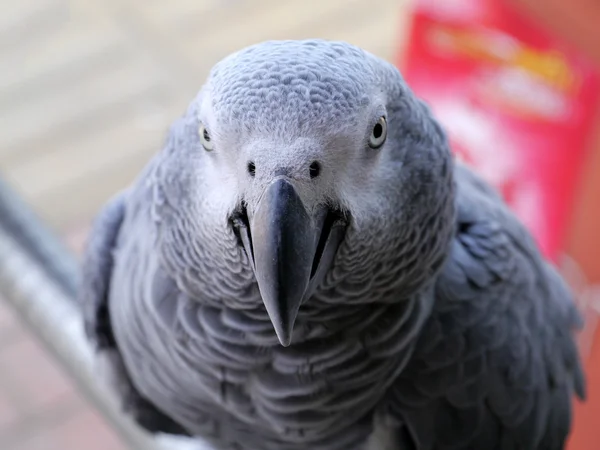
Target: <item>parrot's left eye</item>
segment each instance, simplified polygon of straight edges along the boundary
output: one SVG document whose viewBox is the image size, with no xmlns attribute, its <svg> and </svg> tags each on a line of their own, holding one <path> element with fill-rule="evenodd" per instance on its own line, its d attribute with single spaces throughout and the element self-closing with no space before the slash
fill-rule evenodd
<svg viewBox="0 0 600 450">
<path fill-rule="evenodd" d="M 199 129 L 199 133 L 200 139 L 202 145 L 206 151 L 212 151 L 214 146 L 214 145 L 208 132 L 204 125 L 200 125 Z"/>
<path fill-rule="evenodd" d="M 373 127 L 371 134 L 369 138 L 369 146 L 374 149 L 380 148 L 384 143 L 386 139 L 387 135 L 387 121 L 385 116 L 381 116 L 378 120 Z"/>
</svg>

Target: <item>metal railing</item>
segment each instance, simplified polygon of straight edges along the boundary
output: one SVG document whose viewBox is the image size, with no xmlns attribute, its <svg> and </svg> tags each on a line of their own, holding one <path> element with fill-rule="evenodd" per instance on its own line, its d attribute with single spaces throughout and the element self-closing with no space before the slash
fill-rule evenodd
<svg viewBox="0 0 600 450">
<path fill-rule="evenodd" d="M 82 315 L 76 301 L 79 270 L 76 258 L 52 231 L 48 229 L 27 204 L 0 179 L 0 295 L 12 305 L 14 310 L 24 321 L 50 352 L 65 368 L 82 392 L 103 415 L 128 446 L 133 449 L 156 450 L 168 450 L 199 449 L 199 444 L 186 439 L 176 439 L 166 436 L 155 438 L 144 432 L 120 411 L 117 400 L 95 376 L 94 353 L 84 336 Z"/>
</svg>

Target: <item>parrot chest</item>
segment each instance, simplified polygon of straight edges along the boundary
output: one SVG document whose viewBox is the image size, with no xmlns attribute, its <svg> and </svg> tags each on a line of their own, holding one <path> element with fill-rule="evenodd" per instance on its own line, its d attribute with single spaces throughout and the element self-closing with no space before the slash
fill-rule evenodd
<svg viewBox="0 0 600 450">
<path fill-rule="evenodd" d="M 402 314 L 411 314 L 411 304 L 392 305 L 381 310 L 356 308 L 353 314 L 347 313 L 336 318 L 338 332 L 331 332 L 331 327 L 317 321 L 328 312 L 306 310 L 298 316 L 293 344 L 286 348 L 279 344 L 267 315 L 259 310 L 242 311 L 213 305 L 187 297 L 151 263 L 138 262 L 127 272 L 129 279 L 115 277 L 115 286 L 128 286 L 127 291 L 116 291 L 110 307 L 115 335 L 134 384 L 140 393 L 193 433 L 236 449 L 295 450 L 310 448 L 329 450 L 383 450 L 381 432 L 374 438 L 373 414 L 391 383 L 406 364 L 411 351 L 400 343 L 412 320 L 398 321 Z M 156 273 L 150 286 L 134 281 L 149 271 Z"/>
<path fill-rule="evenodd" d="M 145 395 L 161 404 L 172 417 L 199 435 L 217 440 L 231 439 L 237 443 L 250 442 L 272 442 L 270 446 L 246 448 L 285 449 L 294 450 L 307 447 L 308 442 L 329 442 L 323 449 L 365 449 L 372 429 L 372 416 L 369 412 L 377 406 L 387 387 L 386 379 L 394 373 L 395 360 L 379 361 L 372 360 L 361 350 L 358 342 L 337 343 L 315 342 L 284 348 L 233 343 L 225 337 L 218 339 L 204 329 L 202 338 L 191 339 L 162 336 L 163 350 L 157 353 L 157 344 L 146 337 L 148 345 L 144 353 L 138 355 L 133 376 Z M 205 312 L 201 306 L 194 315 L 202 317 L 206 314 L 220 315 L 218 311 Z M 223 429 L 228 430 L 226 437 L 220 433 Z"/>
</svg>

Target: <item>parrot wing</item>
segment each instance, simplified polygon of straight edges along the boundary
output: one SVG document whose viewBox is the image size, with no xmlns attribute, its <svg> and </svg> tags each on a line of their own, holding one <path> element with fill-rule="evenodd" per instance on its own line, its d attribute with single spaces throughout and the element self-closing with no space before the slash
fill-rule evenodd
<svg viewBox="0 0 600 450">
<path fill-rule="evenodd" d="M 388 412 L 403 425 L 400 439 L 405 447 L 423 450 L 453 449 L 494 450 L 542 450 L 562 449 L 571 427 L 571 404 L 574 394 L 583 399 L 585 395 L 585 381 L 573 333 L 583 325 L 568 288 L 555 269 L 543 259 L 528 232 L 509 211 L 496 192 L 464 166 L 457 166 L 457 230 L 449 258 L 436 284 L 434 310 L 420 337 L 412 361 L 390 390 Z"/>
<path fill-rule="evenodd" d="M 143 428 L 152 433 L 164 433 L 180 435 L 189 435 L 182 427 L 160 411 L 151 403 L 140 395 L 131 382 L 121 357 L 112 330 L 108 302 L 113 266 L 113 253 L 117 245 L 120 230 L 125 216 L 127 191 L 123 191 L 108 202 L 98 215 L 92 227 L 87 243 L 82 266 L 82 283 L 78 297 L 83 314 L 85 332 L 98 354 L 98 361 L 106 380 L 119 396 L 123 409 Z"/>
</svg>

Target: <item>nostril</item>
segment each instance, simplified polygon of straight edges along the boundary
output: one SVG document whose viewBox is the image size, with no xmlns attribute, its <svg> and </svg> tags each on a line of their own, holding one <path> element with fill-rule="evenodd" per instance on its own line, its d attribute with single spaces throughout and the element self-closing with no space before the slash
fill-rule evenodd
<svg viewBox="0 0 600 450">
<path fill-rule="evenodd" d="M 309 171 L 311 179 L 313 179 L 319 176 L 320 174 L 321 168 L 320 164 L 316 161 L 315 161 L 313 162 L 312 162 L 309 168 Z"/>
<path fill-rule="evenodd" d="M 255 163 L 251 161 L 249 161 L 247 166 L 247 170 L 251 177 L 253 177 L 255 176 L 255 172 L 256 168 L 255 167 Z"/>
</svg>

